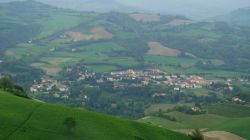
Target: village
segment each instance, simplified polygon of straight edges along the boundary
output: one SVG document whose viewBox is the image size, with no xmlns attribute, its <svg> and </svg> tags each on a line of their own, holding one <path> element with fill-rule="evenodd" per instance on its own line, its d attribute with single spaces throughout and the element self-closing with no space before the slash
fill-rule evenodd
<svg viewBox="0 0 250 140">
<path fill-rule="evenodd" d="M 171 88 L 176 91 L 180 91 L 182 89 L 201 88 L 205 85 L 210 83 L 202 77 L 194 75 L 180 75 L 168 74 L 158 69 L 153 69 L 145 71 L 128 69 L 128 70 L 113 72 L 98 74 L 94 72 L 84 71 L 78 72 L 78 76 L 75 80 L 69 81 L 60 81 L 53 78 L 43 78 L 38 81 L 34 81 L 34 84 L 30 88 L 31 93 L 43 92 L 47 92 L 56 91 L 57 93 L 53 95 L 57 97 L 64 96 L 62 97 L 67 98 L 70 93 L 70 87 L 72 83 L 76 82 L 80 82 L 91 79 L 93 81 L 91 85 L 97 86 L 100 84 L 105 84 L 106 82 L 113 83 L 113 89 L 124 89 L 130 87 L 144 87 L 150 85 L 155 85 L 160 86 L 164 88 Z"/>
</svg>

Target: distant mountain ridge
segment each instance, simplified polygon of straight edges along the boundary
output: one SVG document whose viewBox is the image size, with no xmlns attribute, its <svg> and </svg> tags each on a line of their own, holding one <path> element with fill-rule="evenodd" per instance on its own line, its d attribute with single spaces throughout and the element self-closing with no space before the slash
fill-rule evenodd
<svg viewBox="0 0 250 140">
<path fill-rule="evenodd" d="M 130 12 L 141 11 L 145 11 L 131 6 L 127 6 L 120 3 L 115 0 L 69 0 L 30 0 L 32 1 L 36 1 L 50 5 L 61 8 L 73 9 L 74 10 L 85 11 L 104 12 L 114 11 L 125 12 Z M 24 0 L 0 0 L 0 2 L 4 2 L 21 1 L 26 1 Z"/>
<path fill-rule="evenodd" d="M 244 7 L 246 8 L 241 8 L 237 10 L 231 12 L 231 13 L 224 15 L 218 16 L 212 19 L 214 21 L 221 21 L 236 25 L 241 26 L 245 26 L 250 27 L 250 7 Z"/>
<path fill-rule="evenodd" d="M 147 11 L 147 12 L 176 15 L 182 15 L 192 19 L 199 20 L 213 17 L 219 15 L 223 15 L 229 12 L 245 6 L 250 6 L 250 1 L 246 0 L 227 0 L 227 3 L 217 0 L 204 1 L 198 0 L 187 0 L 183 1 L 179 0 L 171 1 L 173 0 L 157 0 L 153 1 L 133 0 L 34 0 L 51 5 L 62 8 L 66 8 L 83 11 L 107 12 L 111 11 L 128 12 L 138 12 Z M 0 2 L 20 1 L 22 0 L 0 0 Z"/>
</svg>

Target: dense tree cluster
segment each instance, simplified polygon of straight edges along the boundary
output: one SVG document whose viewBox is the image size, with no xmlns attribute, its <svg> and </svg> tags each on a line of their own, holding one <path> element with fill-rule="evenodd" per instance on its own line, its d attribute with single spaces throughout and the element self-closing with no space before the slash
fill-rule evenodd
<svg viewBox="0 0 250 140">
<path fill-rule="evenodd" d="M 29 98 L 24 89 L 20 86 L 13 83 L 8 79 L 10 78 L 4 77 L 0 79 L 0 89 L 4 90 L 5 91 L 9 92 L 15 95 L 20 97 Z"/>
</svg>

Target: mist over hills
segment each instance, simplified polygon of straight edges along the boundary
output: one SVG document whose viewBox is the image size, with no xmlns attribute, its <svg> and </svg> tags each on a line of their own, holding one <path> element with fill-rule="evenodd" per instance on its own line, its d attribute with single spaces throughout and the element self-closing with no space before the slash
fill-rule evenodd
<svg viewBox="0 0 250 140">
<path fill-rule="evenodd" d="M 250 0 L 226 0 L 228 1 L 214 0 L 207 1 L 201 0 L 187 0 L 183 1 L 179 0 L 156 0 L 152 1 L 140 0 L 69 0 L 35 0 L 37 1 L 59 7 L 66 8 L 83 11 L 88 11 L 105 12 L 112 11 L 129 12 L 133 12 L 137 11 L 139 12 L 144 11 L 156 13 L 168 14 L 179 15 L 183 15 L 189 18 L 195 19 L 197 20 L 204 19 L 220 15 L 223 15 L 240 8 L 250 6 Z M 0 2 L 19 1 L 23 1 L 21 0 L 0 0 Z"/>
<path fill-rule="evenodd" d="M 120 3 L 115 0 L 34 0 L 32 1 L 36 1 L 50 5 L 61 8 L 65 8 L 70 9 L 81 11 L 85 11 L 104 12 L 115 11 L 124 12 L 128 12 L 143 11 L 142 9 L 136 8 L 132 6 L 128 6 Z M 26 1 L 24 0 L 0 0 L 0 2 L 5 2 L 22 1 Z"/>
<path fill-rule="evenodd" d="M 249 28 L 250 24 L 250 7 L 244 7 L 246 8 L 241 8 L 224 15 L 214 17 L 213 19 L 212 17 L 212 21 L 221 21 L 229 23 L 240 26 L 248 26 Z"/>
<path fill-rule="evenodd" d="M 178 14 L 186 16 L 190 18 L 197 19 L 204 19 L 210 17 L 212 17 L 218 15 L 222 15 L 235 10 L 239 8 L 244 7 L 250 6 L 250 1 L 248 0 L 228 0 L 224 1 L 218 0 L 211 0 L 207 1 L 203 0 L 184 0 L 186 1 L 180 0 L 156 0 L 152 1 L 138 0 L 129 0 L 123 1 L 125 0 L 118 0 L 122 3 L 135 6 L 153 11 L 158 12 L 170 14 Z"/>
</svg>

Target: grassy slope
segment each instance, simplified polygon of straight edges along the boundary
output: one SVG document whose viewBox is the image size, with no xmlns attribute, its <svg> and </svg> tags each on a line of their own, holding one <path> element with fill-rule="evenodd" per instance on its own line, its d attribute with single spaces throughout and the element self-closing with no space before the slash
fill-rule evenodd
<svg viewBox="0 0 250 140">
<path fill-rule="evenodd" d="M 245 138 L 250 139 L 250 132 L 249 134 L 250 127 L 249 123 L 250 121 L 250 117 L 246 117 L 248 118 L 242 118 L 232 119 L 222 124 L 216 126 L 211 129 L 214 130 L 222 130 L 234 133 L 240 136 Z"/>
<path fill-rule="evenodd" d="M 241 105 L 231 104 L 215 104 L 217 105 L 206 106 L 206 108 L 208 111 L 208 113 L 214 114 L 227 117 L 231 117 L 235 118 L 240 117 L 249 117 L 250 115 L 250 107 L 245 106 Z"/>
<path fill-rule="evenodd" d="M 184 140 L 189 138 L 181 134 L 155 127 L 121 119 L 97 113 L 91 112 L 85 110 L 71 109 L 66 107 L 41 103 L 29 100 L 19 98 L 0 91 L 0 139 L 23 140 L 23 139 L 27 140 L 32 139 L 32 140 L 41 139 L 54 139 L 52 140 L 61 139 L 59 140 L 74 139 L 103 140 L 104 138 L 110 140 L 133 140 L 134 136 L 138 136 L 143 137 L 147 140 L 169 140 Z M 66 135 L 64 132 L 64 127 L 62 123 L 65 118 L 70 116 L 75 118 L 77 122 L 77 126 L 75 130 L 73 135 Z"/>
<path fill-rule="evenodd" d="M 218 104 L 214 105 L 206 106 L 204 107 L 208 110 L 208 114 L 198 115 L 190 115 L 178 112 L 173 112 L 167 113 L 167 115 L 175 117 L 177 121 L 176 122 L 170 121 L 166 119 L 157 117 L 146 117 L 142 119 L 138 120 L 141 122 L 148 123 L 170 129 L 182 129 L 203 128 L 208 128 L 208 131 L 212 130 L 220 130 L 230 132 L 240 136 L 247 139 L 250 139 L 250 133 L 249 135 L 250 127 L 249 123 L 250 121 L 250 108 L 247 106 L 238 105 L 234 104 Z"/>
</svg>

